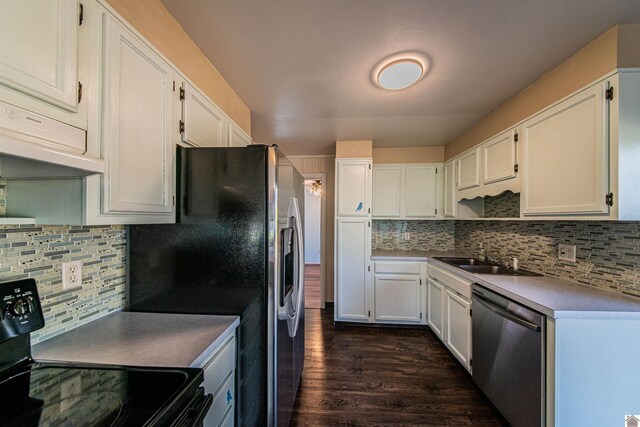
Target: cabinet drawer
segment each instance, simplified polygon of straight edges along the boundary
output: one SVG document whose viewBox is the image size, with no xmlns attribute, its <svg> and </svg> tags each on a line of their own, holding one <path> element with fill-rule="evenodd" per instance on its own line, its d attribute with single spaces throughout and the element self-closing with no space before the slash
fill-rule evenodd
<svg viewBox="0 0 640 427">
<path fill-rule="evenodd" d="M 472 282 L 456 275 L 436 266 L 429 264 L 428 267 L 428 275 L 461 295 L 465 298 L 469 300 L 471 299 L 471 288 Z"/>
<path fill-rule="evenodd" d="M 216 427 L 222 424 L 221 422 L 225 417 L 229 411 L 233 413 L 234 402 L 235 398 L 235 377 L 232 371 L 226 378 L 222 386 L 214 395 L 211 407 L 205 419 L 204 424 L 205 427 Z"/>
<path fill-rule="evenodd" d="M 206 393 L 215 393 L 229 373 L 235 371 L 235 337 L 232 336 L 229 340 L 224 343 L 221 348 L 204 367 L 204 381 L 203 385 Z"/>
<path fill-rule="evenodd" d="M 420 275 L 420 263 L 416 262 L 375 262 L 374 268 L 374 272 L 377 273 L 402 274 L 407 274 Z"/>
</svg>

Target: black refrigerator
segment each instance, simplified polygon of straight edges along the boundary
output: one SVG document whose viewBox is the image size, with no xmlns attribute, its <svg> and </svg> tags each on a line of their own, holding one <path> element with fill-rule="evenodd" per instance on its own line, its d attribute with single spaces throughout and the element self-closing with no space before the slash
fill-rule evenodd
<svg viewBox="0 0 640 427">
<path fill-rule="evenodd" d="M 130 226 L 128 246 L 128 302 L 130 311 L 233 315 L 239 315 L 236 390 L 236 426 L 280 426 L 289 424 L 302 370 L 304 355 L 304 278 L 303 221 L 304 179 L 277 147 L 255 145 L 241 148 L 177 148 L 176 224 Z"/>
</svg>

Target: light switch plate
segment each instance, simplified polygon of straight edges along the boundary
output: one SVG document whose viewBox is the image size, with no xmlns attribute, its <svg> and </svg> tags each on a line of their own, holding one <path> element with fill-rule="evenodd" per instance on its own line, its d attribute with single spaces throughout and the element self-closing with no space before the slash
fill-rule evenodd
<svg viewBox="0 0 640 427">
<path fill-rule="evenodd" d="M 574 245 L 559 244 L 558 249 L 558 259 L 563 261 L 572 262 L 576 263 L 576 246 Z"/>
</svg>

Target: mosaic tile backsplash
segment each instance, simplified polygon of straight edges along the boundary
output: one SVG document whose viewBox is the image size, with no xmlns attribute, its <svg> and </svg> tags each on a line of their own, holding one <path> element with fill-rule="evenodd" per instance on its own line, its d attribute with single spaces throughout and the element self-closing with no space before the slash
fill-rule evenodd
<svg viewBox="0 0 640 427">
<path fill-rule="evenodd" d="M 372 220 L 372 250 L 412 250 L 419 249 L 424 250 L 447 251 L 454 250 L 455 221 L 409 221 L 387 220 Z M 403 239 L 406 232 L 411 234 L 411 240 L 407 241 Z"/>
<path fill-rule="evenodd" d="M 126 231 L 124 226 L 105 226 L 93 227 L 69 226 L 1 225 L 0 230 L 0 281 L 6 281 L 32 277 L 37 280 L 39 293 L 42 301 L 46 324 L 44 328 L 32 334 L 32 343 L 36 343 L 96 319 L 111 312 L 124 308 L 126 274 L 125 265 L 126 243 Z M 61 275 L 61 262 L 82 259 L 82 286 L 78 288 L 62 290 Z"/>
<path fill-rule="evenodd" d="M 506 261 L 513 256 L 518 258 L 522 268 L 590 285 L 617 291 L 626 294 L 640 297 L 640 222 L 615 222 L 523 221 L 455 221 L 455 251 L 471 254 L 477 254 L 479 247 L 479 242 L 483 243 L 488 258 Z M 557 247 L 559 243 L 575 245 L 577 250 L 576 263 L 565 262 L 557 259 Z"/>
<path fill-rule="evenodd" d="M 510 191 L 507 191 L 497 196 L 488 196 L 484 198 L 484 218 L 520 218 L 520 193 L 514 193 Z"/>
</svg>

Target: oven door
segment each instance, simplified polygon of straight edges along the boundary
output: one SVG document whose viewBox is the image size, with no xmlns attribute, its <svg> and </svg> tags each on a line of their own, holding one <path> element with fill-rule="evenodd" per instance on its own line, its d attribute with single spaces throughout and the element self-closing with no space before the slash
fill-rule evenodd
<svg viewBox="0 0 640 427">
<path fill-rule="evenodd" d="M 206 416 L 213 402 L 213 396 L 210 394 L 204 394 L 204 388 L 199 387 L 190 401 L 170 425 L 172 427 L 201 427 Z"/>
</svg>

